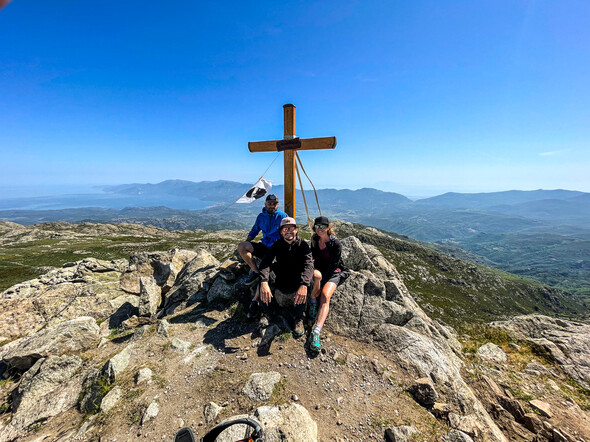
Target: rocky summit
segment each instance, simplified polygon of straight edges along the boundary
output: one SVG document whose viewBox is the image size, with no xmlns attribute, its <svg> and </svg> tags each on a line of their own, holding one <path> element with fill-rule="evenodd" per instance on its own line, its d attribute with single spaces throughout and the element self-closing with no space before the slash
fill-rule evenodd
<svg viewBox="0 0 590 442">
<path fill-rule="evenodd" d="M 356 441 L 383 440 L 385 434 L 393 441 L 590 441 L 590 365 L 589 326 L 586 322 L 545 315 L 496 316 L 494 323 L 456 321 L 454 328 L 441 318 L 460 311 L 455 299 L 442 302 L 453 293 L 442 289 L 436 305 L 425 301 L 421 277 L 439 280 L 425 265 L 417 265 L 418 245 L 404 242 L 375 230 L 339 222 L 337 231 L 351 276 L 334 293 L 319 356 L 308 351 L 304 339 L 294 339 L 288 321 L 276 316 L 264 332 L 245 317 L 252 291 L 245 284 L 249 269 L 233 255 L 237 242 L 246 235 L 243 231 L 195 232 L 170 232 L 150 227 L 123 225 L 52 225 L 26 227 L 3 222 L 1 242 L 12 255 L 18 254 L 18 246 L 41 245 L 53 235 L 63 249 L 79 240 L 93 245 L 98 254 L 47 268 L 35 278 L 12 285 L 0 294 L 0 441 L 100 441 L 171 440 L 178 429 L 189 425 L 199 437 L 220 422 L 248 415 L 262 424 L 266 441 Z M 446 275 L 463 266 L 480 279 L 484 269 L 424 250 Z M 237 426 L 225 431 L 218 440 L 231 441 L 244 437 L 245 428 Z M 560 294 L 538 289 L 549 309 L 560 303 Z M 128 258 L 109 254 L 125 241 Z M 99 250 L 98 240 L 107 237 L 109 243 Z M 470 279 L 473 293 L 479 291 L 474 278 Z M 157 249 L 154 244 L 177 246 Z"/>
</svg>

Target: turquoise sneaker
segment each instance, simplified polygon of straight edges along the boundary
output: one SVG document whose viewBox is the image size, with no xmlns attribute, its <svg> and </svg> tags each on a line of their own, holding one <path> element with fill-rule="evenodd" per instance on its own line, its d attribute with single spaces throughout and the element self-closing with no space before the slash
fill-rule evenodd
<svg viewBox="0 0 590 442">
<path fill-rule="evenodd" d="M 310 342 L 310 350 L 315 353 L 319 353 L 321 351 L 320 334 L 318 333 L 312 332 Z"/>
<path fill-rule="evenodd" d="M 314 320 L 316 319 L 318 312 L 318 302 L 314 303 L 309 303 L 308 314 L 308 318 L 313 321 Z"/>
</svg>

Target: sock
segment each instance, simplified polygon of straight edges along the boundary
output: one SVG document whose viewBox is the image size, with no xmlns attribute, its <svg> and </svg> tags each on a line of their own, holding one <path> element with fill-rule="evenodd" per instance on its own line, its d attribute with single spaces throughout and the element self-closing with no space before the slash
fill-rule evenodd
<svg viewBox="0 0 590 442">
<path fill-rule="evenodd" d="M 311 298 L 310 301 L 310 303 L 314 304 L 317 303 L 317 298 Z"/>
<path fill-rule="evenodd" d="M 315 333 L 320 334 L 322 327 L 316 324 L 314 327 L 312 332 Z"/>
</svg>

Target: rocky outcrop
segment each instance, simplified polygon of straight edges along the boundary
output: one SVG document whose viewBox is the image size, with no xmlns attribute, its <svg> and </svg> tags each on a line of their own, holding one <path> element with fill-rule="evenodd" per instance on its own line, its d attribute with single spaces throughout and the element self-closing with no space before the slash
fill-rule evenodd
<svg viewBox="0 0 590 442">
<path fill-rule="evenodd" d="M 339 333 L 364 341 L 371 341 L 392 354 L 392 361 L 414 373 L 419 378 L 427 377 L 432 380 L 437 391 L 445 397 L 446 401 L 453 409 L 455 418 L 447 420 L 449 425 L 468 434 L 492 441 L 506 441 L 505 437 L 463 379 L 460 372 L 462 363 L 457 353 L 460 345 L 449 328 L 430 319 L 413 300 L 394 266 L 389 263 L 375 247 L 363 244 L 356 237 L 348 237 L 342 241 L 344 259 L 351 270 L 349 278 L 340 287 L 335 295 L 339 301 L 331 304 L 329 326 Z"/>
<path fill-rule="evenodd" d="M 173 249 L 167 252 L 143 252 L 132 255 L 129 260 L 128 269 L 121 278 L 120 285 L 123 290 L 130 293 L 139 295 L 141 290 L 139 277 L 153 277 L 157 285 L 162 287 L 163 292 L 167 292 L 172 286 L 178 274 L 185 265 L 196 256 L 196 252 L 187 250 Z"/>
<path fill-rule="evenodd" d="M 0 433 L 0 440 L 6 441 L 12 440 L 38 422 L 42 422 L 74 406 L 81 391 L 82 385 L 82 377 L 79 373 L 83 361 L 77 356 L 52 356 L 40 359 L 24 374 L 18 387 L 13 393 L 13 412 L 10 424 Z"/>
<path fill-rule="evenodd" d="M 507 321 L 492 322 L 490 326 L 501 328 L 508 331 L 518 338 L 525 340 L 534 345 L 538 346 L 551 355 L 563 370 L 587 388 L 590 388 L 590 325 L 576 322 L 539 315 L 517 316 Z"/>
<path fill-rule="evenodd" d="M 0 349 L 0 357 L 8 367 L 23 371 L 33 366 L 37 360 L 48 356 L 75 353 L 94 347 L 98 344 L 100 330 L 94 319 L 89 317 L 80 317 L 56 325 L 10 343 Z"/>
<path fill-rule="evenodd" d="M 11 287 L 0 294 L 0 324 L 2 324 L 2 335 L 9 337 L 18 337 L 30 334 L 45 326 L 52 325 L 57 322 L 82 316 L 91 316 L 97 319 L 107 317 L 116 311 L 121 305 L 115 300 L 125 294 L 119 287 L 119 281 L 127 266 L 126 260 L 106 261 L 88 258 L 78 262 L 66 264 L 63 268 L 52 270 L 40 277 Z"/>
<path fill-rule="evenodd" d="M 217 267 L 221 264 L 212 254 L 203 249 L 199 249 L 193 259 L 186 264 L 178 274 L 174 284 L 166 296 L 164 307 L 166 314 L 170 314 L 181 305 L 185 305 L 190 298 L 195 302 L 204 300 L 212 280 L 217 273 Z"/>
<path fill-rule="evenodd" d="M 156 313 L 161 302 L 161 290 L 157 285 L 155 279 L 151 277 L 139 277 L 140 285 L 140 289 L 139 316 L 151 316 Z"/>
</svg>

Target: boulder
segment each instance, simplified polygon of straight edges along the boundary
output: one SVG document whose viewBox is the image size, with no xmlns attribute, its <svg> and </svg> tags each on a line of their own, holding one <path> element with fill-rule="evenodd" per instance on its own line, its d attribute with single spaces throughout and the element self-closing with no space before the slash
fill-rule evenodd
<svg viewBox="0 0 590 442">
<path fill-rule="evenodd" d="M 539 417 L 534 413 L 528 413 L 524 415 L 524 424 L 527 429 L 533 433 L 538 433 L 542 431 L 544 427 L 543 428 L 543 423 Z"/>
<path fill-rule="evenodd" d="M 120 386 L 116 386 L 109 391 L 103 398 L 101 402 L 100 409 L 103 412 L 107 412 L 111 410 L 117 403 L 121 399 L 123 392 Z"/>
<path fill-rule="evenodd" d="M 547 403 L 543 401 L 537 400 L 530 400 L 529 403 L 533 409 L 543 416 L 548 418 L 552 418 L 553 414 L 551 410 L 551 406 Z"/>
<path fill-rule="evenodd" d="M 206 283 L 210 282 L 217 272 L 217 268 L 220 264 L 218 260 L 210 253 L 203 249 L 199 249 L 193 259 L 186 263 L 182 269 L 178 274 L 174 284 L 166 295 L 165 306 L 166 314 L 171 314 L 168 310 L 173 308 L 176 305 L 184 303 L 192 297 L 202 293 L 203 299 L 206 291 Z"/>
<path fill-rule="evenodd" d="M 414 384 L 407 390 L 419 404 L 425 407 L 430 408 L 435 404 L 438 398 L 438 394 L 430 378 L 423 378 L 416 380 Z"/>
<path fill-rule="evenodd" d="M 486 361 L 495 363 L 500 364 L 507 362 L 507 356 L 502 349 L 498 346 L 490 342 L 482 346 L 478 349 L 477 354 L 480 358 Z"/>
<path fill-rule="evenodd" d="M 168 339 L 169 335 L 169 329 L 170 325 L 168 321 L 165 319 L 161 319 L 163 320 L 160 320 L 157 326 L 157 330 L 156 331 L 158 335 Z"/>
<path fill-rule="evenodd" d="M 126 369 L 129 364 L 131 356 L 131 345 L 128 345 L 127 347 L 107 361 L 104 365 L 102 369 L 102 374 L 112 382 L 115 382 L 122 372 Z"/>
<path fill-rule="evenodd" d="M 391 429 L 386 430 L 386 440 L 389 442 L 390 440 L 393 442 L 408 442 L 413 440 L 413 436 L 419 433 L 415 427 L 406 425 L 402 425 L 402 426 L 390 428 Z"/>
<path fill-rule="evenodd" d="M 121 289 L 127 292 L 139 295 L 141 290 L 139 277 L 151 277 L 155 279 L 157 285 L 161 287 L 164 292 L 168 291 L 173 284 L 178 274 L 187 262 L 191 260 L 196 256 L 196 252 L 185 250 L 173 249 L 167 252 L 142 252 L 132 255 L 129 260 L 128 269 L 120 278 L 120 285 Z"/>
<path fill-rule="evenodd" d="M 20 436 L 36 423 L 44 421 L 65 411 L 74 406 L 81 392 L 83 376 L 78 372 L 82 366 L 82 361 L 78 356 L 72 355 L 70 356 L 51 356 L 37 360 L 33 366 L 24 374 L 18 387 L 13 393 L 13 412 L 12 419 L 3 432 L 4 440 L 13 440 Z"/>
<path fill-rule="evenodd" d="M 526 340 L 532 344 L 541 347 L 544 351 L 548 352 L 561 367 L 566 372 L 585 387 L 590 389 L 590 325 L 582 323 L 539 315 L 528 315 L 514 317 L 507 321 L 497 321 L 489 325 L 507 330 L 518 338 Z"/>
<path fill-rule="evenodd" d="M 140 285 L 140 289 L 139 316 L 151 316 L 155 314 L 161 302 L 161 289 L 156 283 L 155 279 L 151 277 L 139 277 Z"/>
<path fill-rule="evenodd" d="M 178 338 L 173 338 L 171 341 L 171 349 L 185 354 L 189 351 L 192 344 L 189 342 L 182 340 Z"/>
<path fill-rule="evenodd" d="M 258 402 L 268 400 L 272 395 L 275 386 L 281 379 L 280 373 L 276 372 L 269 372 L 265 373 L 253 373 L 244 387 L 242 391 L 251 401 Z"/>
<path fill-rule="evenodd" d="M 11 338 L 28 335 L 48 326 L 70 319 L 82 316 L 90 316 L 96 318 L 106 318 L 118 309 L 110 302 L 124 294 L 119 287 L 118 280 L 126 267 L 125 260 L 105 261 L 88 258 L 66 267 L 52 270 L 36 279 L 30 280 L 11 287 L 0 294 L 0 324 L 2 324 L 2 334 Z"/>
<path fill-rule="evenodd" d="M 223 409 L 223 407 L 222 407 L 217 404 L 213 402 L 210 402 L 204 406 L 204 414 L 205 420 L 207 424 L 210 424 L 215 421 L 215 420 L 219 414 Z"/>
<path fill-rule="evenodd" d="M 138 385 L 145 383 L 149 384 L 150 383 L 152 379 L 153 373 L 151 369 L 146 367 L 147 368 L 143 368 L 138 371 L 135 377 L 135 384 Z"/>
<path fill-rule="evenodd" d="M 317 425 L 305 408 L 298 404 L 292 403 L 276 407 L 262 406 L 257 409 L 252 416 L 242 415 L 232 417 L 227 420 L 234 420 L 240 418 L 250 417 L 259 422 L 264 430 L 264 438 L 265 442 L 317 442 L 318 438 L 317 433 Z M 243 438 L 248 427 L 242 424 L 230 427 L 221 433 L 216 440 L 216 442 L 231 442 Z"/>
<path fill-rule="evenodd" d="M 29 369 L 38 359 L 52 355 L 60 355 L 66 353 L 77 353 L 95 347 L 100 339 L 100 328 L 92 317 L 79 317 L 58 324 L 46 329 L 41 330 L 29 336 L 13 342 L 0 349 L 0 356 L 9 367 L 23 371 Z"/>
<path fill-rule="evenodd" d="M 446 437 L 446 441 L 449 442 L 473 442 L 473 440 L 470 436 L 463 432 L 459 430 L 454 429 L 449 432 Z"/>
<path fill-rule="evenodd" d="M 141 423 L 142 426 L 156 418 L 159 413 L 159 407 L 158 403 L 154 401 L 154 402 L 150 403 L 148 407 L 144 413 L 142 418 Z"/>
</svg>

